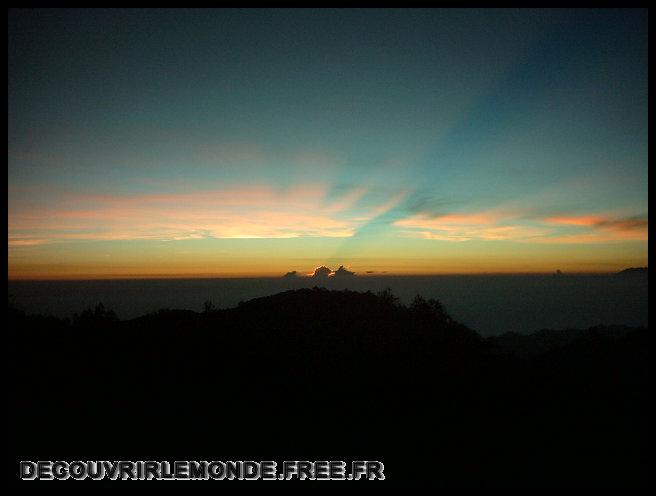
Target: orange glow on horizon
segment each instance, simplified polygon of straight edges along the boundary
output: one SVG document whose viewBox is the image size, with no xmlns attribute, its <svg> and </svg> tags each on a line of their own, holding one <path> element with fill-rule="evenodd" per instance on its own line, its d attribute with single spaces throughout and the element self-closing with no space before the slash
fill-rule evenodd
<svg viewBox="0 0 656 496">
<path fill-rule="evenodd" d="M 140 266 L 136 264 L 132 267 L 64 266 L 20 265 L 9 270 L 8 280 L 57 280 L 108 279 L 227 278 L 280 278 L 295 267 L 288 264 L 280 263 L 273 267 L 243 262 L 235 266 L 212 270 L 199 266 Z M 582 265 L 576 262 L 549 259 L 540 261 L 494 261 L 488 260 L 476 262 L 459 261 L 451 263 L 432 263 L 428 261 L 414 265 L 403 266 L 399 261 L 382 263 L 373 261 L 371 265 L 355 265 L 349 269 L 355 272 L 357 278 L 384 276 L 427 276 L 450 275 L 521 274 L 553 274 L 555 270 L 559 269 L 566 273 L 612 273 L 633 266 L 647 266 L 647 259 L 636 258 L 617 262 L 603 261 L 594 264 Z M 297 269 L 300 279 L 310 279 L 315 272 L 302 272 Z M 328 277 L 334 277 L 335 271 L 331 271 Z"/>
<path fill-rule="evenodd" d="M 11 209 L 8 218 L 9 279 L 48 279 L 48 278 L 276 277 L 296 269 L 300 275 L 310 266 L 320 267 L 323 259 L 333 267 L 359 259 L 352 269 L 361 276 L 368 272 L 394 274 L 549 273 L 558 268 L 581 272 L 614 271 L 628 266 L 646 265 L 647 217 L 592 214 L 539 216 L 528 211 L 498 208 L 478 212 L 452 212 L 436 216 L 426 212 L 408 214 L 402 203 L 407 194 L 404 189 L 386 198 L 379 195 L 369 196 L 366 188 L 348 188 L 344 193 L 328 197 L 326 185 L 300 185 L 292 188 L 278 189 L 260 185 L 190 193 L 168 194 L 116 195 L 62 195 L 51 209 L 30 205 Z M 320 264 L 300 264 L 295 261 L 309 258 Z M 392 210 L 395 216 L 382 217 Z M 595 246 L 594 258 L 588 250 Z"/>
</svg>

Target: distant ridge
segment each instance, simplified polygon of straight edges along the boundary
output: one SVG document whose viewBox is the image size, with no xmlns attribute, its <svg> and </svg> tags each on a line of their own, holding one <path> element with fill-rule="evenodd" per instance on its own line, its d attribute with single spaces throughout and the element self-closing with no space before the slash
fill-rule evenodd
<svg viewBox="0 0 656 496">
<path fill-rule="evenodd" d="M 496 350 L 503 352 L 509 352 L 521 357 L 530 357 L 568 346 L 578 341 L 603 339 L 607 341 L 616 341 L 631 335 L 646 331 L 646 327 L 635 327 L 619 325 L 604 326 L 600 325 L 586 329 L 571 328 L 559 330 L 544 329 L 528 334 L 521 334 L 513 332 L 508 332 L 501 335 L 487 338 L 487 342 Z"/>
<path fill-rule="evenodd" d="M 638 267 L 636 268 L 627 268 L 615 274 L 618 275 L 623 276 L 628 275 L 647 275 L 648 273 L 648 267 Z"/>
</svg>

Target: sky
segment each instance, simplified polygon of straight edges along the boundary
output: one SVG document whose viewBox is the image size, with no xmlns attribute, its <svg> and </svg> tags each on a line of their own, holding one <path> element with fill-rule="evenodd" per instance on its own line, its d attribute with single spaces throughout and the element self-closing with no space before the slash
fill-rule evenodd
<svg viewBox="0 0 656 496">
<path fill-rule="evenodd" d="M 10 279 L 134 277 L 278 276 L 292 270 L 309 274 L 316 266 L 346 266 L 357 273 L 416 274 L 544 272 L 602 272 L 647 265 L 648 217 L 648 18 L 646 9 L 552 10 L 65 10 L 9 10 L 8 29 L 8 271 Z"/>
</svg>

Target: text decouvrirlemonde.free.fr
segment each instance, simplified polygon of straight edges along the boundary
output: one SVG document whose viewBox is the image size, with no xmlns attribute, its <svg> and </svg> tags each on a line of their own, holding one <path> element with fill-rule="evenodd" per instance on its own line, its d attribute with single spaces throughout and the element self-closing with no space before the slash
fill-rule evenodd
<svg viewBox="0 0 656 496">
<path fill-rule="evenodd" d="M 24 480 L 63 480 L 68 479 L 81 480 L 86 479 L 99 480 L 103 479 L 116 480 L 254 480 L 289 480 L 293 479 L 306 480 L 384 480 L 384 464 L 379 461 L 353 461 L 349 464 L 343 460 L 331 461 L 282 461 L 280 472 L 276 461 L 191 461 L 187 460 L 175 461 L 139 461 L 20 461 L 20 478 Z"/>
</svg>

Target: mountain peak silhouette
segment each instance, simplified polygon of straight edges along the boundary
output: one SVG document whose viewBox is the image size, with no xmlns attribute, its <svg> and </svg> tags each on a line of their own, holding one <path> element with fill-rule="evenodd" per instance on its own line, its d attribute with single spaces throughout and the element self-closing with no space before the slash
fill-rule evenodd
<svg viewBox="0 0 656 496">
<path fill-rule="evenodd" d="M 630 267 L 632 268 L 628 268 L 616 273 L 616 275 L 622 276 L 641 275 L 647 275 L 648 273 L 648 267 Z"/>
</svg>

